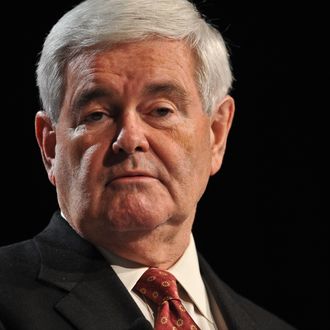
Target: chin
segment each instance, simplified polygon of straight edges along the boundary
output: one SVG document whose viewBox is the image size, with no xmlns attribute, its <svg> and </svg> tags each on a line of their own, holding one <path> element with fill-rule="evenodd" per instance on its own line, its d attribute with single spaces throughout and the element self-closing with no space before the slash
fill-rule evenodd
<svg viewBox="0 0 330 330">
<path fill-rule="evenodd" d="M 109 226 L 108 228 L 113 231 L 120 232 L 141 232 L 152 231 L 165 224 L 169 221 L 168 213 L 158 212 L 154 210 L 147 212 L 137 212 L 131 213 L 124 210 L 118 213 L 113 212 L 113 209 L 108 215 L 105 226 Z"/>
<path fill-rule="evenodd" d="M 172 200 L 167 195 L 163 194 L 159 195 L 160 194 L 133 193 L 128 192 L 125 194 L 118 194 L 111 198 L 103 208 L 104 212 L 103 213 L 105 221 L 105 225 L 110 227 L 114 231 L 124 232 L 127 231 L 141 231 L 152 230 L 165 223 L 171 218 L 175 210 L 175 206 Z"/>
</svg>

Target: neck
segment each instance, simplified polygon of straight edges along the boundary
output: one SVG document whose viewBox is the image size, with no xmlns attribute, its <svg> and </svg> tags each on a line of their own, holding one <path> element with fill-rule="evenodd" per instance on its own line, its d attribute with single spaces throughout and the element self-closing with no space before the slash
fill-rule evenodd
<svg viewBox="0 0 330 330">
<path fill-rule="evenodd" d="M 168 224 L 147 232 L 137 232 L 113 233 L 107 236 L 107 241 L 97 242 L 97 245 L 106 250 L 120 257 L 138 264 L 150 267 L 155 267 L 166 270 L 175 264 L 185 251 L 189 244 L 192 225 L 192 221 L 186 221 L 178 225 L 172 225 Z"/>
</svg>

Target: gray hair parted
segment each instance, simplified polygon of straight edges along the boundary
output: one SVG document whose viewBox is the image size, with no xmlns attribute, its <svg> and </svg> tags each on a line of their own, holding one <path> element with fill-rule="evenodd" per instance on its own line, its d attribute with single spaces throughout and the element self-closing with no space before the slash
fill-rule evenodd
<svg viewBox="0 0 330 330">
<path fill-rule="evenodd" d="M 228 53 L 225 43 L 219 31 L 205 21 L 194 5 L 187 0 L 85 0 L 65 14 L 53 27 L 45 40 L 37 68 L 37 82 L 42 107 L 49 115 L 53 123 L 57 123 L 65 91 L 65 71 L 67 64 L 77 56 L 82 54 L 88 49 L 101 50 L 112 45 L 125 42 L 142 40 L 149 37 L 161 37 L 186 41 L 197 57 L 196 80 L 205 111 L 210 114 L 216 105 L 230 90 L 233 80 Z"/>
</svg>

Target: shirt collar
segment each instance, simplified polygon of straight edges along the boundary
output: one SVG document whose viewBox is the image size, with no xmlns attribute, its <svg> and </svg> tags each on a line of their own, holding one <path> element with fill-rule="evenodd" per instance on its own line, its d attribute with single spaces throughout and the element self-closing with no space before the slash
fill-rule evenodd
<svg viewBox="0 0 330 330">
<path fill-rule="evenodd" d="M 120 257 L 115 255 L 101 247 L 97 247 L 103 255 L 110 264 L 112 268 L 128 290 L 132 291 L 134 286 L 142 275 L 148 268 L 139 264 Z"/>
<path fill-rule="evenodd" d="M 197 252 L 193 236 L 191 235 L 189 244 L 183 255 L 181 257 L 168 271 L 175 276 L 177 280 L 187 293 L 202 315 L 209 320 L 212 320 L 212 314 L 208 302 L 206 289 L 200 273 Z M 128 290 L 132 291 L 134 286 L 141 276 L 148 268 L 128 260 L 123 259 L 100 247 L 97 247 L 111 265 L 118 276 Z"/>
<path fill-rule="evenodd" d="M 200 273 L 198 258 L 197 252 L 193 235 L 191 235 L 190 242 L 186 250 L 182 256 L 168 271 L 172 273 L 176 278 L 177 280 L 187 293 L 195 305 L 199 310 L 201 314 L 209 320 L 212 320 L 212 315 L 208 301 L 206 289 Z"/>
</svg>

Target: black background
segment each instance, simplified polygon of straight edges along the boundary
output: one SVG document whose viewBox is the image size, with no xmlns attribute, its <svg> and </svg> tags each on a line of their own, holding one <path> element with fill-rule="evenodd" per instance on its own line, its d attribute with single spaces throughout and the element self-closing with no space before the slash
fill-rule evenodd
<svg viewBox="0 0 330 330">
<path fill-rule="evenodd" d="M 220 172 L 211 178 L 208 188 L 199 205 L 194 230 L 197 246 L 222 279 L 238 292 L 281 317 L 299 329 L 324 329 L 329 327 L 328 244 L 327 216 L 321 216 L 321 167 L 319 135 L 321 117 L 315 72 L 322 70 L 319 54 L 324 42 L 320 36 L 322 29 L 322 9 L 308 4 L 289 8 L 284 4 L 266 4 L 260 7 L 244 6 L 236 2 L 221 4 L 215 1 L 200 1 L 197 6 L 222 33 L 230 49 L 235 80 L 232 94 L 236 101 L 236 113 L 223 166 Z M 2 224 L 0 234 L 0 246 L 29 238 L 45 227 L 53 211 L 57 208 L 55 191 L 48 181 L 34 137 L 34 116 L 39 107 L 34 70 L 44 38 L 58 18 L 79 1 L 53 1 L 40 4 L 24 4 L 18 12 L 15 4 L 7 3 L 3 10 L 3 20 L 2 51 L 2 83 L 1 143 L 2 183 Z"/>
</svg>

